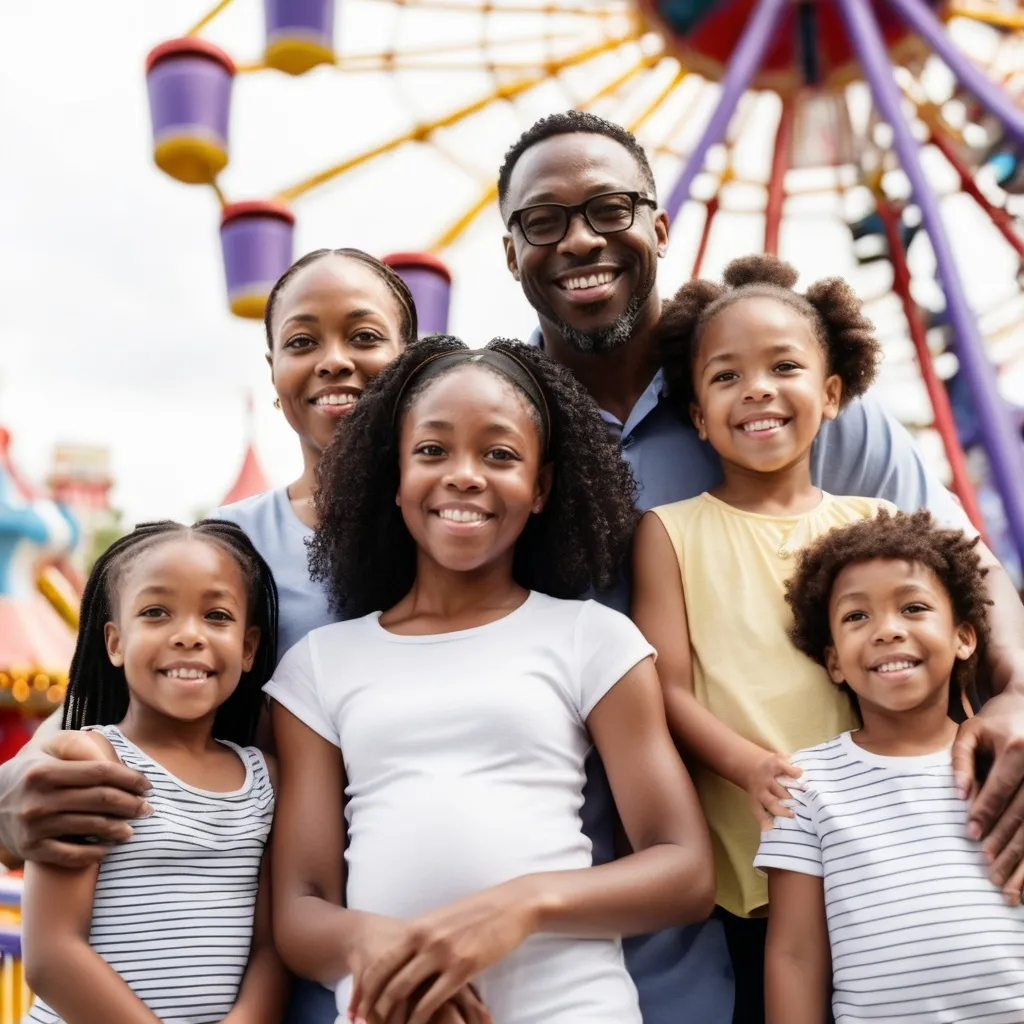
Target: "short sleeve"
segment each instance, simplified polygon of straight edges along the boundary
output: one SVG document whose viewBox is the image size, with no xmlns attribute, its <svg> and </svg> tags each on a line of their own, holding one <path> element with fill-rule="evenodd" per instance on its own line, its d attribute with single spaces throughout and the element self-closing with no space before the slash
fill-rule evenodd
<svg viewBox="0 0 1024 1024">
<path fill-rule="evenodd" d="M 271 680 L 263 687 L 266 693 L 311 729 L 331 743 L 340 748 L 340 737 L 337 727 L 325 710 L 318 685 L 318 674 L 314 663 L 313 636 L 309 634 L 288 650 L 278 665 Z"/>
<path fill-rule="evenodd" d="M 640 662 L 650 656 L 655 655 L 655 651 L 632 621 L 623 614 L 593 601 L 586 601 L 576 623 L 575 645 L 576 663 L 578 667 L 577 684 L 578 708 L 581 719 L 585 721 L 595 706 L 618 681 Z"/>
<path fill-rule="evenodd" d="M 934 473 L 929 470 L 909 433 L 880 403 L 877 397 L 870 392 L 862 398 L 850 402 L 833 421 L 824 423 L 812 450 L 812 473 L 815 483 L 831 494 L 885 498 L 906 512 L 927 508 L 942 525 L 975 532 L 961 505 Z"/>
<path fill-rule="evenodd" d="M 813 813 L 807 802 L 807 794 L 799 790 L 792 790 L 790 804 L 795 814 L 794 818 L 776 817 L 772 830 L 762 834 L 759 848 L 754 860 L 754 867 L 759 869 L 774 868 L 823 878 L 823 870 L 820 841 Z"/>
</svg>

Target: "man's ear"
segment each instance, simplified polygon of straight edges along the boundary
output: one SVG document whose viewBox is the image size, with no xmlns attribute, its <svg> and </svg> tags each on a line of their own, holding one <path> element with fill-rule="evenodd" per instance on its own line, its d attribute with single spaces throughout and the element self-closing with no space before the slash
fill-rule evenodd
<svg viewBox="0 0 1024 1024">
<path fill-rule="evenodd" d="M 505 248 L 507 268 L 516 281 L 520 281 L 520 276 L 516 254 L 513 240 L 510 234 L 506 234 L 503 238 L 503 243 Z"/>
</svg>

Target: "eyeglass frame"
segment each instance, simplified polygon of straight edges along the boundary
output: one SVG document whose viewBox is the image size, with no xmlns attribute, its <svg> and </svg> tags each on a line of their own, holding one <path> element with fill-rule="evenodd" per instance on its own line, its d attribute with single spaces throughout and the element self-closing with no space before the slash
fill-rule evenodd
<svg viewBox="0 0 1024 1024">
<path fill-rule="evenodd" d="M 517 225 L 525 241 L 532 246 L 539 247 L 559 244 L 567 235 L 574 219 L 577 214 L 582 214 L 587 225 L 593 233 L 604 236 L 617 234 L 629 230 L 634 224 L 638 204 L 643 203 L 655 210 L 659 207 L 656 200 L 636 191 L 626 190 L 614 190 L 593 195 L 583 202 L 572 205 L 553 203 L 537 203 L 514 211 L 509 217 L 506 227 L 510 231 L 513 224 Z M 560 237 L 549 242 L 535 243 L 530 240 L 521 222 L 521 216 L 535 208 L 556 207 L 566 212 L 565 230 Z M 610 196 L 624 196 L 630 199 L 632 204 L 632 214 L 629 224 L 611 231 L 599 231 L 591 222 L 585 208 L 592 202 Z"/>
</svg>

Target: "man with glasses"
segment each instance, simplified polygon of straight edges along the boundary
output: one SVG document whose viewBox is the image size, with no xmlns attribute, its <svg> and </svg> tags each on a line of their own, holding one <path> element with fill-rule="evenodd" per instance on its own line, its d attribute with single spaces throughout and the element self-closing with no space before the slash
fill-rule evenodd
<svg viewBox="0 0 1024 1024">
<path fill-rule="evenodd" d="M 595 399 L 636 475 L 643 509 L 696 496 L 718 484 L 721 472 L 718 457 L 663 399 L 662 377 L 650 333 L 662 310 L 656 284 L 658 259 L 667 251 L 669 225 L 666 214 L 658 208 L 654 178 L 643 149 L 626 129 L 584 112 L 570 111 L 539 120 L 510 148 L 498 176 L 499 203 L 507 232 L 504 241 L 508 266 L 540 320 L 533 341 L 574 372 Z M 1003 885 L 1024 857 L 1024 612 L 1011 581 L 986 551 L 992 569 L 988 578 L 992 600 L 989 663 L 996 690 L 1006 690 L 961 730 L 958 747 L 970 735 L 996 756 L 985 803 L 971 810 L 984 834 L 995 824 L 990 840 L 995 852 L 1004 851 L 996 865 Z M 905 430 L 869 395 L 848 405 L 835 421 L 823 425 L 811 457 L 815 482 L 830 493 L 888 498 L 906 511 L 926 507 L 942 522 L 968 527 L 966 516 L 939 480 L 928 471 Z M 625 942 L 627 962 L 639 990 L 645 1024 L 724 1024 L 753 1021 L 739 992 L 733 1017 L 733 984 L 723 929 L 714 921 Z M 600 764 L 591 765 L 583 815 L 585 829 L 593 840 L 595 863 L 613 857 L 614 807 Z M 628 586 L 602 600 L 628 612 Z"/>
</svg>

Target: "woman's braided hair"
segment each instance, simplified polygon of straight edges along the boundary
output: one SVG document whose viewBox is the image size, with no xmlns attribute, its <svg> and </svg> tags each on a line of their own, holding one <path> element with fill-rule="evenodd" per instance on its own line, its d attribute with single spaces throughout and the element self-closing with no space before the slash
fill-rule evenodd
<svg viewBox="0 0 1024 1024">
<path fill-rule="evenodd" d="M 417 338 L 417 314 L 412 294 L 402 278 L 390 267 L 375 257 L 362 250 L 351 248 L 328 249 L 323 248 L 307 253 L 298 259 L 284 272 L 271 289 L 264 309 L 264 326 L 268 349 L 273 351 L 273 318 L 277 303 L 284 288 L 304 268 L 328 256 L 347 258 L 362 264 L 374 272 L 389 289 L 399 310 L 401 338 L 408 345 Z"/>
<path fill-rule="evenodd" d="M 939 526 L 927 510 L 892 514 L 882 508 L 875 518 L 861 521 L 830 531 L 802 552 L 796 572 L 786 585 L 786 599 L 795 615 L 790 635 L 797 648 L 814 660 L 825 665 L 826 650 L 832 643 L 829 616 L 830 597 L 837 577 L 848 566 L 876 560 L 904 561 L 923 566 L 934 572 L 951 601 L 955 623 L 971 623 L 977 635 L 978 648 L 969 660 L 956 662 L 952 675 L 950 716 L 962 719 L 960 697 L 964 692 L 976 703 L 974 685 L 977 665 L 988 638 L 987 608 L 990 604 L 985 583 L 987 572 L 977 551 L 979 537 L 969 537 L 961 530 Z"/>
<path fill-rule="evenodd" d="M 319 461 L 315 502 L 319 525 L 310 546 L 310 575 L 328 586 L 335 609 L 352 617 L 392 607 L 411 590 L 416 574 L 416 547 L 394 500 L 399 488 L 398 426 L 404 411 L 439 379 L 462 368 L 462 363 L 412 382 L 423 362 L 442 353 L 467 350 L 457 338 L 437 334 L 419 341 L 369 383 L 349 417 Z M 529 371 L 543 394 L 551 421 L 546 458 L 553 466 L 553 487 L 543 512 L 531 516 L 515 548 L 514 576 L 521 585 L 560 598 L 578 598 L 591 588 L 606 589 L 616 583 L 628 553 L 637 518 L 634 481 L 592 398 L 570 373 L 536 349 L 518 342 L 496 339 L 487 348 L 510 355 Z"/>
<path fill-rule="evenodd" d="M 793 289 L 799 276 L 792 265 L 768 254 L 739 258 L 729 263 L 724 272 L 724 285 L 700 278 L 683 285 L 665 306 L 653 336 L 664 368 L 668 395 L 685 421 L 690 421 L 690 409 L 696 398 L 693 380 L 693 368 L 703 330 L 712 319 L 735 302 L 750 297 L 770 297 L 783 303 L 808 320 L 827 357 L 827 373 L 838 375 L 842 382 L 842 404 L 863 394 L 875 378 L 881 350 L 871 321 L 864 315 L 861 302 L 845 279 L 831 277 L 812 284 L 803 295 Z"/>
<path fill-rule="evenodd" d="M 276 665 L 277 592 L 272 573 L 245 533 L 235 523 L 211 519 L 198 522 L 190 527 L 169 521 L 140 524 L 129 534 L 114 542 L 96 562 L 84 589 L 81 602 L 79 630 L 63 708 L 62 728 L 76 730 L 88 725 L 118 724 L 126 715 L 129 703 L 129 690 L 123 668 L 115 667 L 108 657 L 105 638 L 105 624 L 115 619 L 118 608 L 120 587 L 129 568 L 145 553 L 164 543 L 187 537 L 213 545 L 233 559 L 240 569 L 246 586 L 248 624 L 259 627 L 260 638 L 252 667 L 241 676 L 238 686 L 217 712 L 213 728 L 214 737 L 244 745 L 251 744 L 263 703 L 262 690 Z"/>
</svg>

